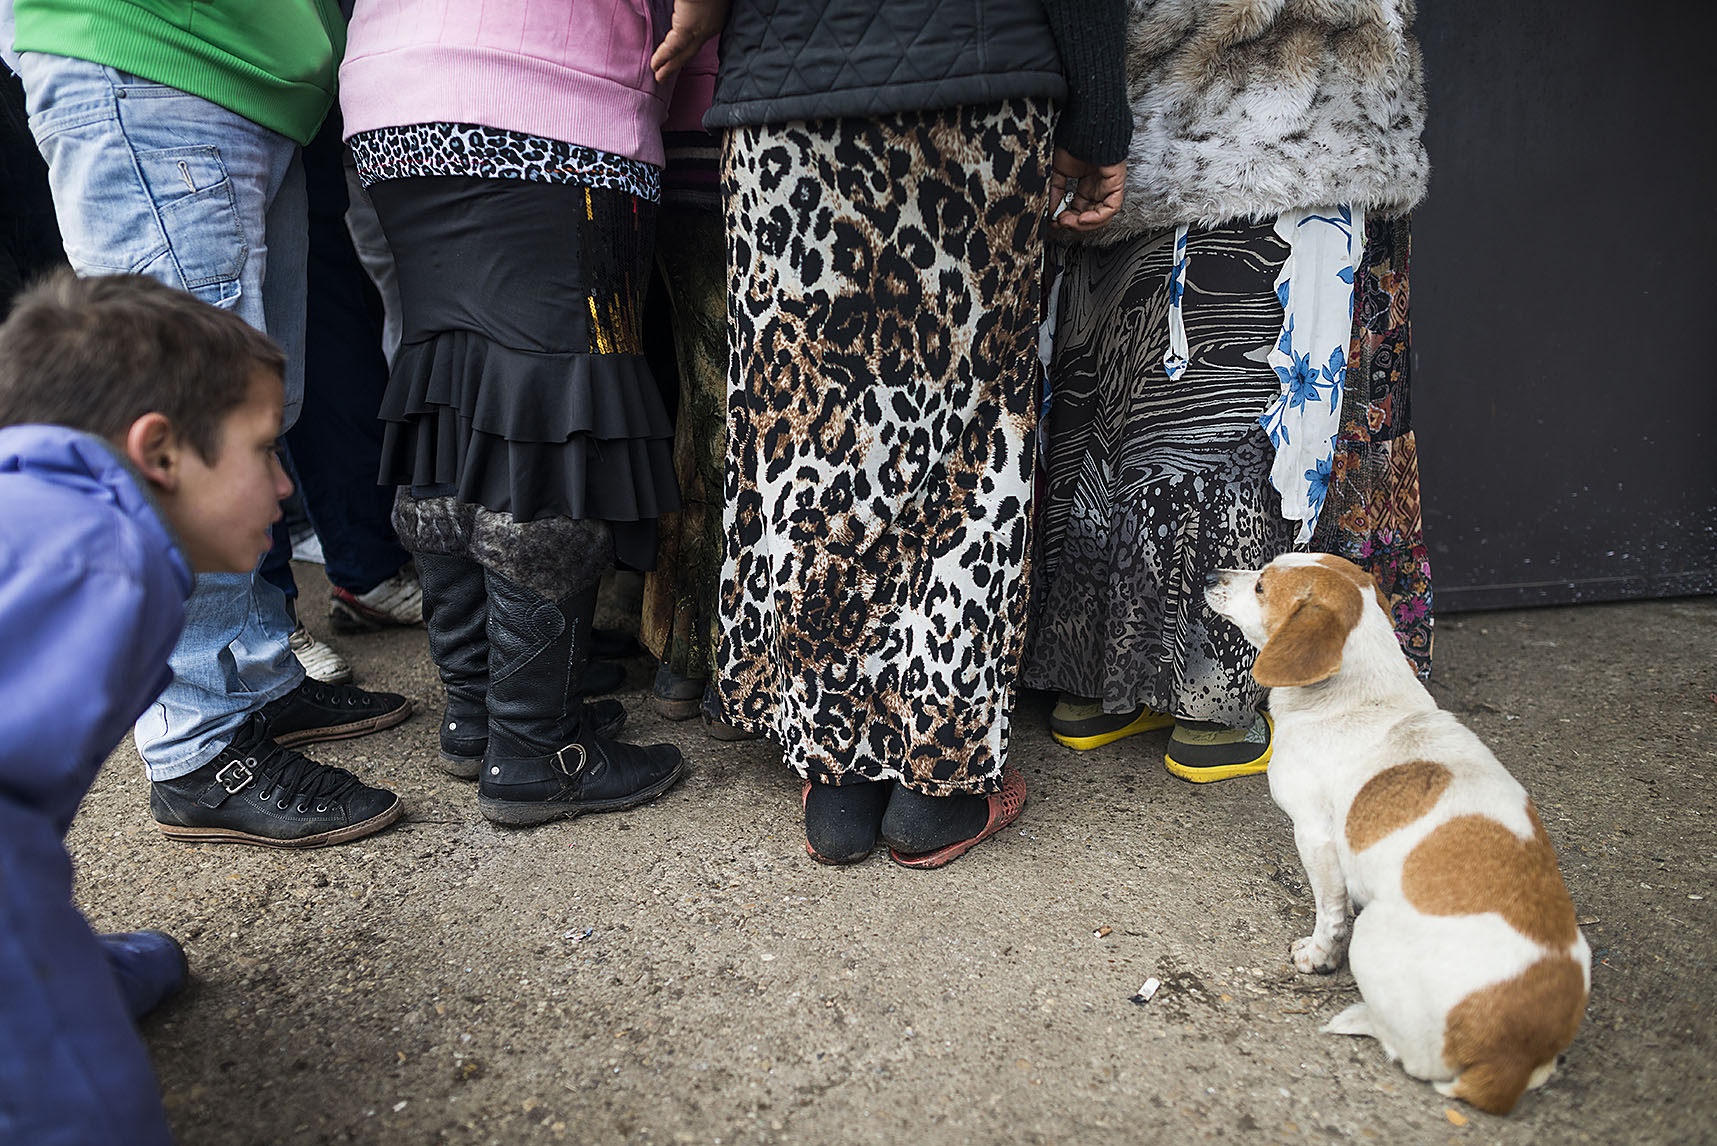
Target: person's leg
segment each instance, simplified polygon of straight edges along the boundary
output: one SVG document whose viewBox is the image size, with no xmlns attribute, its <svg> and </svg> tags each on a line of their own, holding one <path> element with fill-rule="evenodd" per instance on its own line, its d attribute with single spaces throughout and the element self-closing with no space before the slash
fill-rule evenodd
<svg viewBox="0 0 1717 1146">
<path fill-rule="evenodd" d="M 298 591 L 294 576 L 291 570 L 292 546 L 289 527 L 283 518 L 274 524 L 271 530 L 273 544 L 269 552 L 264 555 L 257 571 L 257 575 L 281 591 L 286 598 L 288 611 L 295 616 Z M 289 455 L 283 448 L 280 455 L 282 464 L 295 486 L 298 480 L 291 464 Z"/>
<path fill-rule="evenodd" d="M 359 262 L 345 219 L 348 204 L 339 119 L 332 117 L 304 152 L 309 203 L 308 322 L 305 370 L 306 403 L 316 416 L 299 420 L 288 435 L 308 516 L 323 546 L 326 573 L 335 590 L 330 612 L 336 630 L 372 629 L 385 624 L 415 624 L 421 620 L 420 592 L 414 579 L 401 575 L 409 557 L 396 539 L 390 520 L 395 489 L 377 483 L 383 426 L 377 416 L 389 374 L 383 350 L 383 306 Z"/>
<path fill-rule="evenodd" d="M 468 555 L 482 566 L 488 658 L 485 698 L 489 737 L 479 779 L 479 809 L 485 817 L 502 824 L 525 825 L 583 813 L 621 810 L 646 801 L 671 787 L 684 773 L 684 760 L 673 745 L 627 745 L 607 738 L 600 703 L 586 705 L 580 698 L 600 577 L 613 563 L 614 546 L 606 523 L 552 517 L 525 524 L 474 506 Z"/>
<path fill-rule="evenodd" d="M 890 782 L 862 781 L 841 785 L 807 781 L 802 785 L 802 807 L 804 814 L 807 853 L 819 862 L 832 865 L 856 863 L 868 857 L 875 848 L 883 818 L 896 789 Z"/>
<path fill-rule="evenodd" d="M 1034 240 L 1046 200 L 1051 116 L 1044 102 L 815 125 L 736 129 L 724 143 L 724 201 L 731 246 L 765 252 L 730 268 L 733 323 L 718 686 L 722 712 L 738 728 L 776 733 L 787 764 L 813 785 L 804 798 L 807 845 L 814 856 L 859 858 L 880 839 L 936 867 L 1017 816 L 1024 790 L 1003 775 L 1011 684 L 1017 662 L 1032 476 L 1039 246 Z M 845 154 L 937 154 L 939 165 L 906 165 L 887 182 L 820 187 L 819 209 L 834 219 L 833 228 L 784 250 L 758 228 L 838 150 Z M 795 155 L 803 166 L 780 180 L 756 176 L 764 149 Z M 924 238 L 917 261 L 900 259 L 899 235 Z M 893 788 L 879 823 L 869 783 Z M 1010 171 L 1008 186 L 975 188 L 996 169 Z M 885 217 L 895 225 L 887 234 L 853 222 Z M 1008 239 L 972 246 L 965 239 L 974 232 Z M 875 345 L 889 352 L 865 358 L 851 348 Z M 996 146 L 1013 148 L 1006 165 L 994 160 Z M 1028 123 L 999 122 L 1024 112 Z M 878 275 L 893 285 L 877 295 Z"/>
<path fill-rule="evenodd" d="M 946 237 L 923 281 L 924 310 L 962 353 L 939 372 L 934 351 L 925 351 L 917 372 L 902 378 L 901 393 L 925 386 L 917 430 L 929 443 L 929 456 L 914 496 L 904 500 L 892 525 L 899 536 L 921 542 L 903 564 L 894 631 L 903 644 L 904 698 L 913 718 L 901 776 L 879 830 L 895 861 L 911 867 L 941 867 L 1016 819 L 1025 802 L 1024 783 L 1015 770 L 1006 768 L 1009 716 L 1023 641 L 1036 450 L 1035 433 L 1042 250 L 1040 221 L 1047 204 L 1053 116 L 1046 101 L 1017 100 L 926 115 L 915 130 L 969 172 L 1009 171 L 1005 181 L 975 176 L 956 186 L 979 233 L 1014 235 L 1015 244 L 979 256 L 957 239 Z M 969 284 L 965 296 L 936 289 L 955 276 Z M 998 152 L 1011 162 L 989 166 Z"/>
<path fill-rule="evenodd" d="M 65 261 L 51 199 L 45 165 L 28 131 L 22 85 L 6 68 L 0 66 L 0 316 L 4 316 L 17 293 L 37 275 Z"/>
<path fill-rule="evenodd" d="M 296 623 L 286 594 L 259 576 L 200 575 L 187 614 L 186 629 L 169 661 L 175 677 L 158 702 L 137 722 L 137 743 L 153 781 L 183 775 L 212 759 L 231 740 L 250 713 L 290 693 L 306 680 L 289 642 Z M 286 352 L 284 427 L 289 431 L 302 408 L 307 243 L 304 177 L 293 142 L 213 105 L 181 94 L 153 99 L 174 109 L 159 129 L 166 134 L 198 104 L 223 113 L 218 145 L 233 171 L 248 174 L 233 180 L 237 218 L 250 246 L 242 288 L 260 299 L 261 322 L 256 322 L 256 306 L 240 299 L 240 314 L 274 338 Z M 207 247 L 215 238 L 213 225 L 206 231 L 166 236 L 178 249 Z M 127 135 L 135 140 L 139 134 L 128 124 Z"/>
<path fill-rule="evenodd" d="M 27 52 L 21 62 L 32 132 L 45 159 L 70 262 L 82 274 L 143 273 L 236 314 L 279 341 L 286 356 L 284 427 L 289 429 L 301 406 L 307 236 L 305 190 L 295 143 L 205 100 L 85 61 Z M 240 834 L 215 837 L 298 846 L 318 836 L 333 843 L 378 829 L 397 816 L 398 797 L 275 745 L 266 735 L 286 728 L 296 744 L 355 735 L 396 724 L 412 711 L 405 697 L 309 683 L 288 642 L 294 624 L 283 592 L 254 574 L 201 574 L 186 607 L 186 625 L 170 659 L 172 682 L 138 720 L 134 735 L 152 785 L 152 812 L 165 784 L 176 781 L 195 792 L 164 829 L 197 831 L 222 818 L 215 786 L 256 805 Z M 303 815 L 334 815 L 347 806 L 358 809 L 355 822 L 306 836 Z M 221 772 L 217 761 L 243 734 L 239 763 L 254 756 L 258 769 Z M 306 795 L 306 807 L 260 800 L 263 793 Z"/>
<path fill-rule="evenodd" d="M 121 1142 L 143 1146 L 170 1146 L 171 1138 L 147 1053 L 128 1014 L 126 1002 L 103 947 L 73 904 L 71 863 L 52 824 L 9 804 L 0 806 L 0 990 L 6 1001 L 0 1008 L 0 1139 L 18 1143 Z"/>
<path fill-rule="evenodd" d="M 598 702 L 586 704 L 579 695 L 597 599 L 596 582 L 554 598 L 483 566 L 489 658 L 486 701 L 489 733 L 479 779 L 478 808 L 489 820 L 506 825 L 528 825 L 590 812 L 618 811 L 647 802 L 676 784 L 686 765 L 678 749 L 669 744 L 635 745 L 612 741 L 598 726 Z"/>
<path fill-rule="evenodd" d="M 1207 575 L 1221 568 L 1253 569 L 1294 548 L 1298 522 L 1288 519 L 1269 475 L 1277 454 L 1257 419 L 1279 393 L 1280 380 L 1268 362 L 1258 361 L 1254 348 L 1279 346 L 1285 320 L 1275 281 L 1289 252 L 1272 221 L 1257 224 L 1238 221 L 1212 228 L 1189 230 L 1181 302 L 1191 352 L 1181 384 L 1204 387 L 1218 379 L 1228 391 L 1236 436 L 1206 457 L 1196 489 L 1201 519 L 1194 539 L 1178 549 L 1159 580 L 1159 591 L 1181 600 L 1174 633 L 1179 668 L 1174 709 L 1176 724 L 1164 754 L 1165 767 L 1175 776 L 1196 782 L 1212 782 L 1265 772 L 1272 754 L 1272 724 L 1259 708 L 1264 695 L 1250 673 L 1255 651 L 1237 631 L 1210 611 L 1203 598 Z M 1312 354 L 1313 362 L 1328 361 L 1329 354 Z"/>
<path fill-rule="evenodd" d="M 1423 532 L 1419 471 L 1411 411 L 1412 364 L 1410 314 L 1411 215 L 1389 217 L 1367 212 L 1362 256 L 1353 285 L 1353 333 L 1342 403 L 1342 426 L 1336 442 L 1336 462 L 1310 550 L 1340 555 L 1368 570 L 1388 600 L 1398 639 L 1422 680 L 1430 674 L 1433 645 L 1433 599 L 1431 569 Z"/>
<path fill-rule="evenodd" d="M 68 257 L 80 274 L 132 272 L 150 275 L 231 311 L 275 337 L 287 351 L 287 419 L 295 417 L 300 402 L 303 274 L 303 187 L 292 141 L 199 98 L 83 61 L 26 52 L 21 63 L 33 133 L 45 158 Z M 251 710 L 295 688 L 304 676 L 286 644 L 291 625 L 283 593 L 255 575 L 211 574 L 200 577 L 187 607 L 186 628 L 172 657 L 173 683 L 138 723 L 137 742 L 153 780 L 182 775 L 216 755 Z"/>
<path fill-rule="evenodd" d="M 288 612 L 294 626 L 289 636 L 289 647 L 309 678 L 320 683 L 343 684 L 352 681 L 353 673 L 348 662 L 332 647 L 318 638 L 297 618 L 297 587 L 291 569 L 293 547 L 290 528 L 284 518 L 272 528 L 273 547 L 264 557 L 258 575 L 286 594 Z M 296 485 L 297 479 L 288 449 L 282 444 L 281 462 Z"/>
<path fill-rule="evenodd" d="M 399 285 L 392 252 L 378 219 L 375 208 L 353 162 L 349 148 L 342 147 L 344 172 L 348 193 L 348 208 L 345 221 L 357 256 L 380 298 L 384 314 L 382 337 L 382 349 L 387 364 L 391 367 L 402 339 L 402 327 Z"/>
<path fill-rule="evenodd" d="M 462 779 L 477 779 L 487 747 L 488 719 L 486 705 L 489 653 L 487 630 L 487 599 L 483 567 L 468 555 L 476 507 L 450 496 L 418 496 L 404 487 L 397 494 L 394 521 L 402 542 L 409 548 L 422 580 L 424 616 L 430 651 L 444 685 L 446 700 L 439 731 L 439 749 L 443 770 Z"/>
<path fill-rule="evenodd" d="M 651 692 L 658 712 L 672 720 L 697 716 L 714 663 L 716 610 L 724 536 L 721 528 L 726 441 L 727 287 L 722 221 L 719 213 L 681 209 L 661 211 L 656 257 L 670 317 L 665 329 L 646 329 L 647 338 L 671 339 L 671 352 L 664 355 L 679 376 L 674 461 L 683 507 L 660 520 L 660 551 L 657 568 L 646 576 L 639 637 L 662 662 Z"/>
<path fill-rule="evenodd" d="M 1269 723 L 1255 710 L 1261 691 L 1249 677 L 1255 653 L 1239 632 L 1210 612 L 1203 598 L 1205 575 L 1219 568 L 1254 568 L 1293 546 L 1293 531 L 1268 480 L 1273 451 L 1257 420 L 1279 391 L 1280 381 L 1262 354 L 1279 339 L 1283 313 L 1273 285 L 1287 252 L 1269 222 L 1192 228 L 1179 254 L 1185 261 L 1179 302 L 1191 350 L 1184 371 L 1172 380 L 1162 368 L 1116 374 L 1114 361 L 1161 363 L 1170 347 L 1168 283 L 1178 255 L 1174 228 L 1101 247 L 1081 244 L 1065 254 L 1047 433 L 1050 447 L 1044 496 L 1039 500 L 1030 632 L 1022 683 L 1063 692 L 1050 721 L 1057 742 L 1084 750 L 1171 725 L 1164 766 L 1189 780 L 1215 780 L 1264 770 L 1269 749 Z"/>
<path fill-rule="evenodd" d="M 486 626 L 487 600 L 483 567 L 468 557 L 420 552 L 414 556 L 422 579 L 425 622 L 432 656 L 442 679 L 447 698 L 439 733 L 441 766 L 451 775 L 476 780 L 487 748 L 488 724 L 486 705 L 489 651 Z"/>
<path fill-rule="evenodd" d="M 316 417 L 302 419 L 288 436 L 310 520 L 322 544 L 328 580 L 347 597 L 363 597 L 400 572 L 409 559 L 389 524 L 394 487 L 377 484 L 382 426 L 376 415 L 388 377 L 379 344 L 379 325 L 363 315 L 364 295 L 374 295 L 354 260 L 347 266 L 319 248 L 330 232 L 320 227 L 310 274 L 311 334 L 307 342 L 306 398 Z M 381 613 L 360 604 L 347 613 L 349 623 L 372 629 L 381 623 L 412 624 L 421 619 L 417 612 Z M 384 618 L 366 623 L 349 620 L 353 616 Z"/>
<path fill-rule="evenodd" d="M 248 719 L 214 759 L 189 774 L 151 784 L 150 809 L 157 826 L 168 838 L 190 842 L 237 843 L 286 848 L 309 848 L 347 842 L 379 831 L 395 821 L 404 809 L 400 797 L 389 791 L 364 785 L 353 773 L 311 760 L 288 745 L 307 739 L 295 736 L 266 710 Z M 410 709 L 404 698 L 312 683 L 288 699 L 296 707 L 281 714 L 289 720 L 298 710 L 326 705 L 336 718 L 349 718 L 354 710 L 344 701 L 360 698 L 372 709 L 336 735 L 357 735 L 399 722 Z M 379 699 L 406 703 L 405 713 L 377 713 Z"/>
</svg>

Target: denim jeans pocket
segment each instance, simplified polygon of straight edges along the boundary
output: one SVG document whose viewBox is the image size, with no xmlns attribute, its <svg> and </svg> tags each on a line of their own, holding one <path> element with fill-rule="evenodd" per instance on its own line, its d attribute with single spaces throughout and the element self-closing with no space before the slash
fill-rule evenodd
<svg viewBox="0 0 1717 1146">
<path fill-rule="evenodd" d="M 185 289 L 218 306 L 236 296 L 249 252 L 232 185 L 219 148 L 214 144 L 138 151 L 135 158 Z"/>
<path fill-rule="evenodd" d="M 142 271 L 165 255 L 167 245 L 143 196 L 133 160 L 110 106 L 103 115 L 96 107 L 67 107 L 31 115 L 30 127 L 49 166 L 49 177 L 66 255 L 80 275 Z"/>
<path fill-rule="evenodd" d="M 231 180 L 219 146 L 212 144 L 150 148 L 147 136 L 165 134 L 160 125 L 127 123 L 116 105 L 128 102 L 106 97 L 47 104 L 30 115 L 30 127 L 47 161 L 65 249 L 74 267 L 83 274 L 125 272 L 146 273 L 195 294 L 214 305 L 229 307 L 240 297 L 248 247 Z"/>
<path fill-rule="evenodd" d="M 28 116 L 29 126 L 40 147 L 47 148 L 57 134 L 94 124 L 106 122 L 111 123 L 117 120 L 115 101 L 111 93 L 93 98 L 83 98 L 70 103 L 58 104 L 35 111 Z"/>
</svg>

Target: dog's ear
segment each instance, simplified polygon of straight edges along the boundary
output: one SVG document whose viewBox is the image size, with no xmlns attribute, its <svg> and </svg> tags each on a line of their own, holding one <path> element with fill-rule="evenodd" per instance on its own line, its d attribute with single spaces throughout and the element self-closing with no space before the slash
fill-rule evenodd
<svg viewBox="0 0 1717 1146">
<path fill-rule="evenodd" d="M 1251 675 L 1264 687 L 1290 687 L 1308 685 L 1327 679 L 1340 669 L 1346 637 L 1358 621 L 1362 605 L 1358 594 L 1351 591 L 1335 593 L 1323 592 L 1315 584 L 1291 606 L 1289 614 L 1274 629 L 1254 663 Z"/>
</svg>

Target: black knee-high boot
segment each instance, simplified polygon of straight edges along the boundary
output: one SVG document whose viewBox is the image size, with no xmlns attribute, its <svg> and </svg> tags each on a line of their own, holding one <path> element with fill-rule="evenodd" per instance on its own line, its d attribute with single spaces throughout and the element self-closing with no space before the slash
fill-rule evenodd
<svg viewBox="0 0 1717 1146">
<path fill-rule="evenodd" d="M 486 592 L 483 566 L 468 557 L 417 552 L 414 556 L 423 590 L 423 608 L 430 649 L 446 690 L 447 701 L 440 729 L 440 756 L 444 770 L 455 776 L 474 780 L 478 775 L 488 740 L 487 694 L 489 651 L 486 623 Z"/>
<path fill-rule="evenodd" d="M 489 743 L 479 783 L 479 810 L 494 822 L 521 825 L 589 812 L 620 810 L 645 802 L 672 786 L 685 771 L 679 749 L 667 744 L 637 746 L 611 741 L 594 727 L 578 695 L 596 606 L 596 585 L 553 602 L 490 568 L 485 568 L 489 657 Z"/>
</svg>

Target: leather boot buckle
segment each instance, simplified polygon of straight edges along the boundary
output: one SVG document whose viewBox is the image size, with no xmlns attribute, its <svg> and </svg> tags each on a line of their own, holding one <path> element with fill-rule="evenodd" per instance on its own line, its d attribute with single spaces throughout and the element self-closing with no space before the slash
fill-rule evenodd
<svg viewBox="0 0 1717 1146">
<path fill-rule="evenodd" d="M 582 744 L 575 742 L 560 749 L 555 753 L 554 760 L 556 768 L 569 778 L 576 778 L 583 770 L 587 761 L 587 752 Z M 571 752 L 576 752 L 576 763 L 568 767 L 567 754 Z"/>
</svg>

